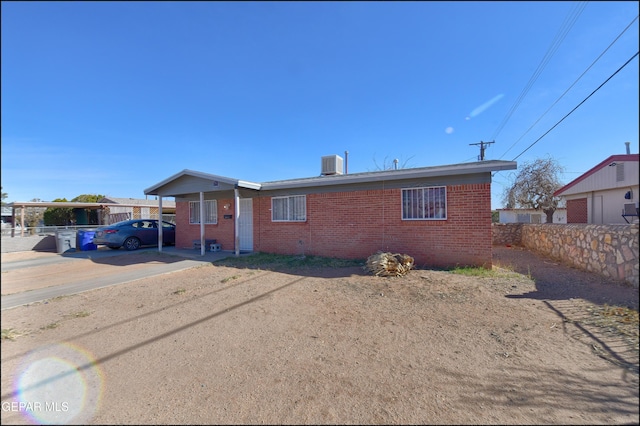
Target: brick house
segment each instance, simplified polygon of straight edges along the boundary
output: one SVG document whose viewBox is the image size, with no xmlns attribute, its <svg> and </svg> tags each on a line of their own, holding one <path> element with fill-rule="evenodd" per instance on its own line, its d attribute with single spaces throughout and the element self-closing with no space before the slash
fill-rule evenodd
<svg viewBox="0 0 640 426">
<path fill-rule="evenodd" d="M 628 154 L 612 155 L 555 192 L 555 196 L 562 197 L 566 200 L 567 216 L 567 223 L 604 224 L 616 224 L 637 221 L 637 216 L 623 216 L 624 211 L 636 211 L 639 199 L 639 164 L 640 154 Z"/>
<path fill-rule="evenodd" d="M 342 159 L 338 156 L 322 157 L 321 176 L 270 182 L 256 183 L 189 170 L 184 170 L 145 190 L 145 194 L 158 196 L 160 211 L 164 197 L 175 197 L 176 213 L 176 247 L 192 249 L 194 240 L 200 242 L 203 255 L 207 240 L 215 239 L 223 250 L 266 252 L 281 254 L 315 255 L 344 258 L 363 259 L 380 250 L 410 254 L 418 265 L 445 266 L 463 265 L 490 266 L 492 254 L 491 205 L 491 172 L 516 169 L 516 163 L 496 160 L 450 165 L 346 174 L 342 174 Z"/>
</svg>

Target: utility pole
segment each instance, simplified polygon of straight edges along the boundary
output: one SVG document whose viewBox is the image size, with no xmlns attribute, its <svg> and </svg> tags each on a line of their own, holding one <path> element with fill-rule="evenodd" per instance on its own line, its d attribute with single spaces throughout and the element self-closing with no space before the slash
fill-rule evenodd
<svg viewBox="0 0 640 426">
<path fill-rule="evenodd" d="M 495 141 L 487 142 L 485 142 L 481 141 L 480 143 L 470 144 L 468 145 L 480 145 L 480 154 L 479 158 L 481 162 L 482 160 L 483 162 L 485 155 L 484 155 L 486 147 L 491 144 L 495 143 Z"/>
</svg>

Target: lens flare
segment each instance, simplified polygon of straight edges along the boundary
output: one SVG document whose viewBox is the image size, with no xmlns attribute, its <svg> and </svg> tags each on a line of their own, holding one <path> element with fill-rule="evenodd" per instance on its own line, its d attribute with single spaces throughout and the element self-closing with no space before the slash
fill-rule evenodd
<svg viewBox="0 0 640 426">
<path fill-rule="evenodd" d="M 89 422 L 97 411 L 101 398 L 103 383 L 103 375 L 93 356 L 86 350 L 71 344 L 56 344 L 37 349 L 28 355 L 22 363 L 17 375 L 16 388 L 16 394 L 19 400 L 14 404 L 20 412 L 38 424 L 67 424 L 71 423 L 80 424 Z"/>
<path fill-rule="evenodd" d="M 466 119 L 468 119 L 467 120 L 476 116 L 480 114 L 504 97 L 504 94 L 499 94 L 493 98 L 473 110 Z"/>
</svg>

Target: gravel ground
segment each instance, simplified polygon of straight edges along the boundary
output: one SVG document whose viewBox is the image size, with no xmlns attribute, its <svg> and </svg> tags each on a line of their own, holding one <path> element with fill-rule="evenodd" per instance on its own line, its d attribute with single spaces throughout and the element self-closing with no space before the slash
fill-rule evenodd
<svg viewBox="0 0 640 426">
<path fill-rule="evenodd" d="M 2 311 L 2 424 L 66 423 L 104 424 L 638 424 L 638 289 L 563 266 L 519 248 L 495 247 L 492 273 L 475 276 L 432 270 L 413 270 L 406 277 L 384 278 L 367 275 L 360 267 L 324 268 L 302 267 L 278 268 L 209 265 Z"/>
</svg>

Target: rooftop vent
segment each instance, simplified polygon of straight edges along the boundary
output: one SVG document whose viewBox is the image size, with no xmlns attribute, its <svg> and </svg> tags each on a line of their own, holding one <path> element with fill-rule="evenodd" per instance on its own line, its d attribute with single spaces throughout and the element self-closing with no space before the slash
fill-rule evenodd
<svg viewBox="0 0 640 426">
<path fill-rule="evenodd" d="M 321 157 L 322 162 L 321 165 L 321 175 L 330 175 L 343 174 L 343 158 L 337 155 L 331 155 L 329 156 L 325 156 Z"/>
</svg>

